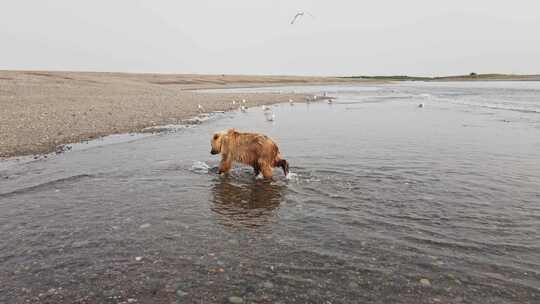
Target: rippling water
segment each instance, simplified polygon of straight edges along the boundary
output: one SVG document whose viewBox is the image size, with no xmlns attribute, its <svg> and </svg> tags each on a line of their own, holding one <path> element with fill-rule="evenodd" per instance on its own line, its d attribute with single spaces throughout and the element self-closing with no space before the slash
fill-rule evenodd
<svg viewBox="0 0 540 304">
<path fill-rule="evenodd" d="M 41 160 L 0 162 L 0 303 L 41 302 L 119 303 L 131 299 L 140 303 L 223 303 L 232 295 L 253 303 L 540 303 L 540 82 L 422 83 L 416 82 L 363 87 L 353 86 L 265 88 L 258 91 L 327 92 L 338 99 L 332 104 L 318 103 L 272 106 L 276 121 L 266 122 L 261 108 L 252 108 L 246 113 L 227 113 L 202 125 L 169 133 L 104 145 L 80 146 L 71 152 Z M 272 182 L 256 179 L 251 168 L 236 166 L 228 178 L 215 174 L 219 158 L 209 155 L 211 132 L 231 127 L 265 133 L 276 139 L 294 174 L 287 180 L 277 168 Z"/>
</svg>

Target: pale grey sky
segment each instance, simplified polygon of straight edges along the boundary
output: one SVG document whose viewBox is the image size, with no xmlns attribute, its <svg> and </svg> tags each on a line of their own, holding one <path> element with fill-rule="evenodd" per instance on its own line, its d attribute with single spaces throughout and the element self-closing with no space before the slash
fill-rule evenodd
<svg viewBox="0 0 540 304">
<path fill-rule="evenodd" d="M 2 0 L 0 12 L 0 69 L 92 70 L 101 71 L 240 74 L 352 75 L 399 74 L 424 75 L 459 74 L 471 72 L 540 73 L 540 0 L 451 0 L 446 1 L 428 0 L 311 0 L 84 0 Z M 305 16 L 292 26 L 289 22 L 298 10 L 309 11 L 315 18 Z"/>
</svg>

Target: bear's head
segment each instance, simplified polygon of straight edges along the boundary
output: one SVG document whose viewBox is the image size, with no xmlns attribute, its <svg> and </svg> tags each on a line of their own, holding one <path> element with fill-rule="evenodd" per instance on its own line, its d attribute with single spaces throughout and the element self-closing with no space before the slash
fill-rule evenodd
<svg viewBox="0 0 540 304">
<path fill-rule="evenodd" d="M 230 130 L 226 130 L 214 133 L 211 140 L 211 149 L 210 153 L 213 155 L 221 153 L 223 150 L 228 138 L 232 138 L 239 133 L 234 129 L 228 129 Z"/>
<path fill-rule="evenodd" d="M 221 131 L 223 132 L 218 132 L 213 134 L 213 136 L 211 140 L 211 149 L 210 153 L 213 155 L 218 154 L 220 153 L 222 148 L 223 138 L 225 136 L 225 132 Z"/>
</svg>

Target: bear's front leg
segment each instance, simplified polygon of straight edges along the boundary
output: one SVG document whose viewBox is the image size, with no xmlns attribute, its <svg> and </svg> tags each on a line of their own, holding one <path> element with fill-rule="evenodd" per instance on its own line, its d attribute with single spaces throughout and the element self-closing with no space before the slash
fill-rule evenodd
<svg viewBox="0 0 540 304">
<path fill-rule="evenodd" d="M 256 177 L 260 174 L 260 168 L 258 164 L 254 165 L 253 164 L 254 173 Z"/>
<path fill-rule="evenodd" d="M 269 165 L 265 165 L 261 167 L 261 171 L 264 178 L 267 179 L 271 179 L 273 174 L 273 172 L 272 167 L 268 166 Z"/>
<path fill-rule="evenodd" d="M 228 173 L 229 172 L 231 168 L 232 162 L 229 157 L 223 157 L 221 161 L 219 166 L 219 170 L 218 173 L 220 174 L 224 173 Z"/>
</svg>

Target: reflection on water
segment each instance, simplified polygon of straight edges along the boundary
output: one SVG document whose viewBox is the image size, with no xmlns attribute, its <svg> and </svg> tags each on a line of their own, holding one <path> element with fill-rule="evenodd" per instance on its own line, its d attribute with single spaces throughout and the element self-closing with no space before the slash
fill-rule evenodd
<svg viewBox="0 0 540 304">
<path fill-rule="evenodd" d="M 230 226 L 259 227 L 267 224 L 275 219 L 277 211 L 283 199 L 283 196 L 286 186 L 277 184 L 273 182 L 260 179 L 253 179 L 249 182 L 236 184 L 232 177 L 218 177 L 211 188 L 212 200 L 211 210 L 217 214 L 217 220 L 221 225 Z"/>
</svg>

